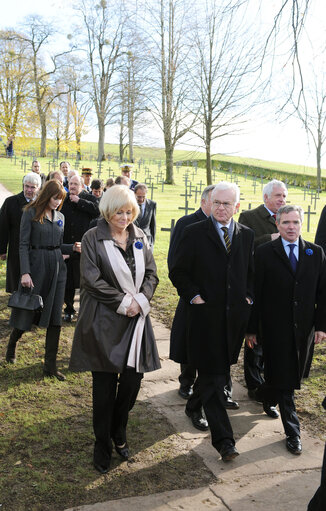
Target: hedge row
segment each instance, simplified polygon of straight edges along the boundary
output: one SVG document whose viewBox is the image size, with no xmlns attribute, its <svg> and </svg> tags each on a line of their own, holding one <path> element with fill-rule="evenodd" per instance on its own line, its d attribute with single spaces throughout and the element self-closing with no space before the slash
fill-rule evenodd
<svg viewBox="0 0 326 511">
<path fill-rule="evenodd" d="M 212 160 L 212 167 L 224 172 L 232 172 L 239 175 L 245 175 L 260 178 L 267 180 L 277 179 L 283 181 L 289 185 L 304 187 L 308 186 L 313 189 L 317 189 L 317 178 L 316 176 L 284 171 L 252 166 L 239 163 L 232 163 L 220 160 Z M 199 160 L 197 163 L 198 167 L 206 168 L 206 160 Z M 326 178 L 322 176 L 322 190 L 326 190 Z M 186 166 L 186 161 L 182 163 Z"/>
</svg>

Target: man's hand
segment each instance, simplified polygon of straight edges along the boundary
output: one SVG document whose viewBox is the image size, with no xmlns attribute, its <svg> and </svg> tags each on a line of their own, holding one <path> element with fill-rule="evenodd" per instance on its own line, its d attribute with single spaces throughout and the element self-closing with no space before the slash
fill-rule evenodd
<svg viewBox="0 0 326 511">
<path fill-rule="evenodd" d="M 245 337 L 245 341 L 248 347 L 252 349 L 256 344 L 257 346 L 257 342 L 256 335 L 254 334 L 246 334 Z"/>
<path fill-rule="evenodd" d="M 276 233 L 272 233 L 271 235 L 271 239 L 272 241 L 276 239 L 280 236 L 280 233 L 278 232 Z"/>
<path fill-rule="evenodd" d="M 318 344 L 323 341 L 326 340 L 326 333 L 322 331 L 316 331 L 315 334 L 315 338 L 314 340 L 315 344 Z"/>
<path fill-rule="evenodd" d="M 206 302 L 200 297 L 202 296 L 198 296 L 196 297 L 192 300 L 192 304 L 196 304 L 195 305 L 199 304 L 203 304 Z"/>
<path fill-rule="evenodd" d="M 6 260 L 7 256 L 7 254 L 0 254 L 0 260 Z"/>
<path fill-rule="evenodd" d="M 81 253 L 81 242 L 75 242 L 73 246 L 73 251 L 80 253 Z"/>
<path fill-rule="evenodd" d="M 80 199 L 78 195 L 73 195 L 69 194 L 69 199 L 70 197 L 71 202 L 76 203 L 78 203 Z"/>
</svg>

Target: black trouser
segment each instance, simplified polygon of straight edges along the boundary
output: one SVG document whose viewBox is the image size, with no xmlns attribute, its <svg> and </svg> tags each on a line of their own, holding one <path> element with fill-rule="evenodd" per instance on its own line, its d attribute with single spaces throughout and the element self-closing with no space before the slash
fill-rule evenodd
<svg viewBox="0 0 326 511">
<path fill-rule="evenodd" d="M 179 379 L 181 385 L 189 386 L 193 386 L 193 394 L 189 397 L 186 408 L 190 411 L 199 411 L 201 407 L 201 403 L 197 381 L 196 376 L 196 369 L 194 369 L 189 365 L 181 364 L 181 371 Z M 226 383 L 224 386 L 224 399 L 232 398 L 232 381 L 230 373 L 228 373 L 225 378 Z"/>
<path fill-rule="evenodd" d="M 196 379 L 197 370 L 194 368 L 189 364 L 180 364 L 180 370 L 181 370 L 178 380 L 179 378 L 180 385 L 183 386 L 189 387 L 193 386 Z"/>
<path fill-rule="evenodd" d="M 93 380 L 93 426 L 96 442 L 95 440 L 94 458 L 97 463 L 107 463 L 111 456 L 112 448 L 111 437 L 117 445 L 123 445 L 126 441 L 126 430 L 129 412 L 134 406 L 140 388 L 141 380 L 143 377 L 143 373 L 136 373 L 135 369 L 131 368 L 127 368 L 119 375 L 115 373 L 103 372 L 92 372 Z"/>
<path fill-rule="evenodd" d="M 249 348 L 245 343 L 244 352 L 244 373 L 247 389 L 252 390 L 257 388 L 264 382 L 263 373 L 264 370 L 262 346 L 258 344 L 251 348 Z"/>
<path fill-rule="evenodd" d="M 276 395 L 279 406 L 282 421 L 285 432 L 288 437 L 300 436 L 300 425 L 298 417 L 296 413 L 294 398 L 294 390 L 278 390 Z"/>
<path fill-rule="evenodd" d="M 75 288 L 67 288 L 65 289 L 64 302 L 66 306 L 64 310 L 65 313 L 71 315 L 75 314 L 74 303 L 75 292 Z"/>
<path fill-rule="evenodd" d="M 206 374 L 199 371 L 197 379 L 194 385 L 194 391 L 195 397 L 191 396 L 186 404 L 188 409 L 196 410 L 195 406 L 198 406 L 198 401 L 202 405 L 210 428 L 213 446 L 218 450 L 219 450 L 224 440 L 230 440 L 234 443 L 232 427 L 231 426 L 225 406 L 225 397 L 224 388 L 227 375 Z"/>
</svg>

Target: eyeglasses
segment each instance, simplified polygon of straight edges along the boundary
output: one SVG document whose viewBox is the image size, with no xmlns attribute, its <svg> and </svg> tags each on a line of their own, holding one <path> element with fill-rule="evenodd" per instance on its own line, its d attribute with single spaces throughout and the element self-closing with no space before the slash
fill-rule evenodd
<svg viewBox="0 0 326 511">
<path fill-rule="evenodd" d="M 219 208 L 221 206 L 223 206 L 224 209 L 227 209 L 233 206 L 234 206 L 235 203 L 227 202 L 221 202 L 216 200 L 212 202 L 212 203 L 214 207 Z"/>
</svg>

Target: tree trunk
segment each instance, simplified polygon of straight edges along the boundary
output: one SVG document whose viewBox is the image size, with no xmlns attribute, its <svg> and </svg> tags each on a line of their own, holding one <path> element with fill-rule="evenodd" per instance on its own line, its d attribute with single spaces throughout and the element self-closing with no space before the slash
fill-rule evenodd
<svg viewBox="0 0 326 511">
<path fill-rule="evenodd" d="M 56 151 L 57 159 L 59 159 L 60 153 L 60 138 L 61 137 L 57 136 L 56 141 Z"/>
<path fill-rule="evenodd" d="M 129 128 L 129 160 L 132 164 L 134 161 L 134 155 L 133 144 L 133 140 L 134 136 L 133 127 L 132 123 L 130 123 Z"/>
<path fill-rule="evenodd" d="M 41 129 L 41 147 L 40 156 L 42 157 L 46 157 L 46 139 L 47 135 L 46 118 L 42 116 L 40 119 Z"/>
<path fill-rule="evenodd" d="M 124 127 L 122 121 L 120 124 L 119 141 L 119 156 L 120 162 L 123 162 L 124 158 L 124 151 L 123 134 L 123 129 Z"/>
<path fill-rule="evenodd" d="M 105 139 L 105 126 L 103 121 L 99 119 L 98 126 L 99 133 L 98 144 L 98 161 L 104 161 L 105 159 L 104 145 Z"/>
<path fill-rule="evenodd" d="M 321 169 L 321 145 L 322 144 L 318 143 L 316 154 L 317 164 L 317 189 L 321 191 L 322 189 Z"/>
<path fill-rule="evenodd" d="M 207 186 L 212 184 L 212 171 L 211 152 L 210 142 L 209 140 L 208 142 L 206 138 L 206 173 Z"/>
<path fill-rule="evenodd" d="M 166 176 L 165 183 L 168 184 L 174 184 L 174 175 L 173 170 L 174 172 L 173 165 L 173 154 L 174 150 L 172 145 L 166 142 L 165 145 L 166 165 Z"/>
</svg>

